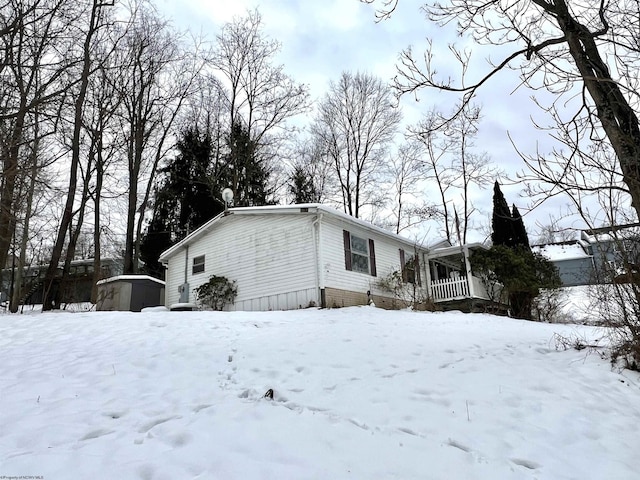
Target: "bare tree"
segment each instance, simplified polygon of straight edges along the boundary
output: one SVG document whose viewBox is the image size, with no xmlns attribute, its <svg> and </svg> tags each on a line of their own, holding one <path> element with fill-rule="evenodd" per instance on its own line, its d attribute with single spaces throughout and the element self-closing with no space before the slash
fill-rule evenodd
<svg viewBox="0 0 640 480">
<path fill-rule="evenodd" d="M 254 154 L 257 160 L 263 163 L 266 170 L 272 170 L 275 166 L 271 160 L 278 155 L 278 151 L 292 131 L 287 124 L 288 119 L 309 110 L 310 104 L 307 86 L 297 83 L 284 72 L 284 66 L 274 64 L 275 58 L 281 47 L 278 41 L 266 37 L 263 31 L 262 18 L 258 11 L 248 11 L 246 16 L 237 18 L 224 26 L 220 34 L 216 36 L 216 46 L 210 57 L 210 63 L 220 78 L 228 99 L 228 132 L 237 124 L 248 130 L 251 141 L 254 145 Z M 236 192 L 238 180 L 234 179 L 232 189 Z"/>
<path fill-rule="evenodd" d="M 637 27 L 640 17 L 640 4 L 639 0 L 605 1 L 532 0 L 516 2 L 504 2 L 500 0 L 452 0 L 429 3 L 423 7 L 429 19 L 439 25 L 455 22 L 459 34 L 468 36 L 481 45 L 492 45 L 512 48 L 500 61 L 490 64 L 488 71 L 473 83 L 456 85 L 451 79 L 439 77 L 433 62 L 433 48 L 430 42 L 424 55 L 416 56 L 410 48 L 402 53 L 395 84 L 398 93 L 414 93 L 427 86 L 462 94 L 464 103 L 469 102 L 475 93 L 502 70 L 511 69 L 519 71 L 522 84 L 534 89 L 543 89 L 557 96 L 551 110 L 566 110 L 567 106 L 555 108 L 576 94 L 578 99 L 573 114 L 560 120 L 572 130 L 572 135 L 585 151 L 587 143 L 607 141 L 614 151 L 624 189 L 630 196 L 636 212 L 640 211 L 640 128 L 637 115 L 640 60 Z M 397 6 L 399 0 L 382 0 L 380 17 L 388 16 Z M 451 48 L 466 71 L 470 59 L 463 53 Z M 371 4 L 377 0 L 362 0 Z M 571 153 L 565 160 L 573 160 Z"/>
<path fill-rule="evenodd" d="M 124 272 L 136 273 L 138 269 L 139 244 L 146 210 L 150 199 L 158 166 L 173 146 L 172 132 L 183 104 L 192 91 L 203 64 L 196 52 L 186 51 L 182 48 L 180 35 L 147 4 L 141 1 L 132 13 L 132 24 L 124 39 L 123 64 L 117 79 L 117 89 L 122 100 L 122 110 L 120 114 L 125 142 L 127 172 L 126 177 L 127 217 L 124 261 Z"/>
<path fill-rule="evenodd" d="M 32 141 L 28 142 L 22 152 L 28 157 L 21 169 L 16 183 L 18 187 L 16 197 L 22 200 L 15 205 L 16 229 L 14 234 L 13 259 L 13 286 L 9 308 L 12 313 L 17 312 L 20 304 L 24 299 L 23 297 L 27 292 L 22 289 L 24 276 L 30 262 L 28 257 L 32 252 L 31 245 L 34 235 L 32 231 L 34 220 L 37 220 L 37 215 L 43 211 L 48 199 L 45 185 L 49 179 L 45 173 L 47 168 L 58 160 L 56 154 L 47 152 L 55 152 L 56 148 L 48 148 L 53 144 L 47 139 L 55 133 L 55 127 L 40 114 L 37 106 L 29 116 L 30 127 L 27 132 Z M 35 224 L 36 235 L 41 227 Z"/>
<path fill-rule="evenodd" d="M 390 217 L 393 223 L 390 227 L 397 233 L 440 215 L 433 202 L 421 200 L 425 197 L 420 194 L 420 188 L 423 183 L 425 170 L 424 157 L 424 149 L 421 143 L 410 139 L 400 146 L 395 154 L 391 156 L 388 167 L 393 195 L 393 209 Z"/>
<path fill-rule="evenodd" d="M 100 28 L 105 26 L 107 17 L 104 13 L 108 6 L 113 8 L 113 4 L 105 3 L 101 0 L 93 0 L 88 12 L 79 12 L 80 17 L 88 16 L 86 30 L 82 31 L 81 48 L 78 53 L 79 59 L 79 71 L 77 89 L 74 93 L 72 129 L 70 144 L 71 155 L 69 170 L 69 180 L 65 205 L 45 279 L 47 284 L 44 290 L 43 303 L 43 310 L 49 310 L 54 307 L 59 307 L 60 301 L 60 296 L 53 296 L 52 286 L 58 269 L 68 231 L 71 227 L 71 223 L 74 216 L 74 204 L 76 200 L 77 177 L 81 159 L 81 135 L 83 127 L 83 114 L 85 106 L 85 100 L 91 76 L 95 69 L 92 54 L 95 45 L 94 40 Z M 68 257 L 63 272 L 62 285 L 69 270 L 70 259 Z M 85 195 L 82 196 L 83 208 L 86 201 Z M 68 45 L 69 51 L 73 51 L 73 44 Z"/>
<path fill-rule="evenodd" d="M 361 213 L 361 206 L 374 202 L 376 195 L 381 192 L 376 183 L 388 158 L 388 147 L 393 140 L 401 119 L 401 112 L 392 105 L 389 88 L 379 79 L 369 74 L 344 72 L 337 82 L 330 82 L 329 90 L 321 101 L 312 128 L 312 133 L 328 154 L 333 165 L 333 173 L 336 177 L 341 190 L 342 202 L 345 212 L 357 218 Z"/>
<path fill-rule="evenodd" d="M 296 178 L 304 184 L 308 185 L 311 194 L 308 200 L 316 203 L 330 202 L 334 199 L 337 191 L 337 186 L 332 171 L 332 165 L 327 153 L 324 149 L 322 143 L 319 143 L 315 137 L 310 136 L 295 145 L 292 150 L 293 159 L 290 161 L 289 174 L 290 193 L 295 197 L 293 184 Z"/>
<path fill-rule="evenodd" d="M 480 108 L 467 103 L 454 118 L 447 121 L 447 117 L 440 112 L 433 110 L 426 114 L 418 124 L 409 128 L 411 135 L 423 145 L 423 167 L 424 177 L 436 183 L 439 197 L 439 207 L 445 238 L 454 243 L 458 240 L 465 244 L 467 240 L 467 234 L 472 225 L 472 217 L 476 211 L 472 197 L 492 182 L 500 175 L 499 169 L 492 164 L 486 152 L 476 153 L 474 140 L 477 134 L 480 117 Z M 461 239 L 456 238 L 459 230 Z"/>
<path fill-rule="evenodd" d="M 32 158 L 25 150 L 33 150 L 34 137 L 29 138 L 29 133 L 33 134 L 33 115 L 37 108 L 43 112 L 47 106 L 48 114 L 55 118 L 60 99 L 69 85 L 63 78 L 70 65 L 61 55 L 61 45 L 66 27 L 64 21 L 66 5 L 62 0 L 5 0 L 0 6 L 0 146 L 2 169 L 0 184 L 0 267 L 4 268 L 16 226 L 16 211 L 24 206 L 16 195 L 16 183 L 21 174 L 23 167 L 29 169 L 29 162 L 24 166 L 23 160 Z"/>
</svg>

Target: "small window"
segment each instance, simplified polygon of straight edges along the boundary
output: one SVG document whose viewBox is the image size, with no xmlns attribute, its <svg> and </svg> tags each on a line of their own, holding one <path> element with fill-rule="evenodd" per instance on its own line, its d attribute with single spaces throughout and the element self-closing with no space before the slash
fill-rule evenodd
<svg viewBox="0 0 640 480">
<path fill-rule="evenodd" d="M 419 265 L 418 257 L 413 255 L 406 255 L 404 250 L 400 248 L 400 260 L 402 271 L 402 279 L 404 283 L 414 284 L 421 285 Z"/>
<path fill-rule="evenodd" d="M 193 258 L 193 262 L 192 273 L 195 274 L 200 273 L 205 271 L 205 257 L 203 254 L 202 256 L 198 256 Z"/>
</svg>

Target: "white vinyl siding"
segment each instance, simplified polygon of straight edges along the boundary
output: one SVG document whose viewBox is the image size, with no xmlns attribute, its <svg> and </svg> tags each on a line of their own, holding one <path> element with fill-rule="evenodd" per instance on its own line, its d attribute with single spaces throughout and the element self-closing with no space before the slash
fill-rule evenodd
<svg viewBox="0 0 640 480">
<path fill-rule="evenodd" d="M 410 241 L 404 242 L 398 241 L 384 235 L 345 221 L 339 218 L 325 216 L 322 225 L 322 235 L 321 244 L 323 248 L 322 257 L 323 265 L 324 287 L 363 293 L 369 292 L 381 295 L 389 295 L 377 287 L 378 280 L 386 276 L 392 272 L 400 269 L 399 249 L 403 247 L 407 252 L 415 250 Z M 363 239 L 372 240 L 375 247 L 375 259 L 377 276 L 364 275 L 352 268 L 351 272 L 345 266 L 345 248 L 344 231 Z"/>
<path fill-rule="evenodd" d="M 188 282 L 189 302 L 196 303 L 194 290 L 213 275 L 220 275 L 237 282 L 238 294 L 232 310 L 269 310 L 297 308 L 320 304 L 320 289 L 347 292 L 355 298 L 368 298 L 367 294 L 389 296 L 376 285 L 378 281 L 401 267 L 398 249 L 415 252 L 413 243 L 378 230 L 338 212 L 291 209 L 279 213 L 275 207 L 270 211 L 256 209 L 254 213 L 232 213 L 220 217 L 203 228 L 188 244 L 178 244 L 165 259 L 168 265 L 166 292 L 166 305 L 176 304 L 180 300 L 179 285 Z M 351 234 L 367 242 L 369 258 L 369 274 L 351 270 Z M 193 259 L 199 256 L 206 256 L 206 273 L 192 274 Z M 364 253 L 364 245 L 355 246 Z"/>
<path fill-rule="evenodd" d="M 185 258 L 186 250 L 180 248 L 168 261 L 165 278 L 166 283 L 165 288 L 165 305 L 170 306 L 171 304 L 178 303 L 180 298 L 180 294 L 178 290 L 179 286 L 185 282 Z"/>
<path fill-rule="evenodd" d="M 312 213 L 291 215 L 231 215 L 221 218 L 205 233 L 191 243 L 188 248 L 189 264 L 199 256 L 206 256 L 206 273 L 193 274 L 190 267 L 188 273 L 189 301 L 195 303 L 194 289 L 207 281 L 211 275 L 224 276 L 237 283 L 238 293 L 235 304 L 231 309 L 260 310 L 306 307 L 312 302 L 318 304 L 317 274 L 315 269 L 314 230 L 312 223 L 316 216 Z M 178 286 L 184 282 L 185 248 L 175 252 L 169 260 L 169 271 L 173 270 L 175 265 L 182 275 L 167 275 L 166 304 L 170 305 L 179 301 Z"/>
</svg>

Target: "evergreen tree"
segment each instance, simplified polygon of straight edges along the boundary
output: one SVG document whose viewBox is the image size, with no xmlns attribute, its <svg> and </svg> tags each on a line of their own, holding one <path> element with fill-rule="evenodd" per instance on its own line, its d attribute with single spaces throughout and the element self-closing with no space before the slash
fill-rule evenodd
<svg viewBox="0 0 640 480">
<path fill-rule="evenodd" d="M 271 192 L 268 185 L 270 172 L 264 161 L 257 155 L 256 144 L 252 139 L 249 131 L 241 122 L 235 122 L 229 134 L 227 144 L 229 150 L 228 159 L 230 185 L 234 193 L 234 206 L 257 206 L 270 204 L 267 199 Z"/>
<path fill-rule="evenodd" d="M 294 168 L 289 178 L 289 191 L 293 198 L 293 203 L 297 204 L 304 203 L 313 203 L 318 201 L 318 194 L 312 177 L 302 165 L 299 164 L 294 166 Z"/>
<path fill-rule="evenodd" d="M 482 250 L 474 252 L 471 261 L 475 271 L 502 284 L 508 297 L 511 313 L 516 318 L 531 319 L 533 299 L 539 294 L 541 288 L 556 288 L 560 286 L 560 280 L 557 270 L 553 264 L 545 258 L 532 252 L 522 217 L 514 204 L 510 210 L 497 182 L 494 186 L 494 209 L 492 219 L 493 230 L 492 235 L 493 245 L 489 251 Z"/>
<path fill-rule="evenodd" d="M 167 211 L 167 205 L 161 202 L 155 204 L 153 216 L 140 242 L 140 257 L 144 264 L 143 271 L 147 274 L 155 278 L 164 279 L 164 268 L 159 261 L 160 254 L 172 246 L 174 242 L 172 238 L 171 228 L 168 224 L 169 215 Z"/>
<path fill-rule="evenodd" d="M 512 207 L 512 212 L 511 216 L 513 221 L 513 231 L 514 235 L 513 240 L 513 246 L 522 246 L 526 248 L 526 249 L 530 249 L 529 239 L 524 224 L 522 217 L 519 212 L 515 204 Z"/>
<path fill-rule="evenodd" d="M 141 258 L 145 263 L 145 272 L 162 279 L 163 269 L 157 260 L 162 252 L 224 210 L 224 206 L 220 197 L 221 187 L 211 182 L 208 175 L 211 160 L 212 144 L 209 136 L 201 134 L 196 127 L 184 131 L 177 144 L 178 154 L 170 164 L 159 172 L 165 177 L 156 189 L 153 216 L 141 241 Z"/>
<path fill-rule="evenodd" d="M 494 185 L 493 205 L 492 226 L 492 234 L 491 236 L 493 245 L 504 245 L 509 247 L 514 246 L 514 223 L 512 217 L 511 212 L 504 196 L 500 189 L 500 184 L 496 181 Z"/>
<path fill-rule="evenodd" d="M 168 203 L 174 202 L 177 208 L 177 222 L 174 226 L 177 235 L 180 239 L 199 227 L 219 213 L 223 211 L 224 207 L 216 188 L 212 188 L 208 175 L 209 166 L 211 161 L 212 146 L 209 134 L 202 135 L 197 128 L 191 128 L 184 131 L 181 138 L 177 143 L 178 155 L 173 162 L 161 171 L 168 175 L 165 195 L 170 198 L 160 198 Z"/>
</svg>

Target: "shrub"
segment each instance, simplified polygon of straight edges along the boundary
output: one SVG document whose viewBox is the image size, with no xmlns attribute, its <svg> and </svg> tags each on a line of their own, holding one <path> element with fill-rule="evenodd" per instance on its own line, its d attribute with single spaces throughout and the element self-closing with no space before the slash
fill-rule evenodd
<svg viewBox="0 0 640 480">
<path fill-rule="evenodd" d="M 554 265 L 541 255 L 534 253 L 527 247 L 509 247 L 501 245 L 494 245 L 488 250 L 475 250 L 470 259 L 474 273 L 482 278 L 487 278 L 495 287 L 496 282 L 504 286 L 504 294 L 508 297 L 512 315 L 517 318 L 531 319 L 533 301 L 543 288 L 551 289 L 558 288 L 561 284 L 559 275 Z"/>
<path fill-rule="evenodd" d="M 406 274 L 401 271 L 393 271 L 386 276 L 380 278 L 373 284 L 378 288 L 384 292 L 393 295 L 393 300 L 392 309 L 410 307 L 415 309 L 434 310 L 433 302 L 431 302 L 425 289 L 420 288 L 415 282 L 411 283 L 406 281 Z"/>
<path fill-rule="evenodd" d="M 195 292 L 199 303 L 207 309 L 212 309 L 218 311 L 222 311 L 226 305 L 234 303 L 237 293 L 236 281 L 229 281 L 225 276 L 220 276 L 212 275 L 207 283 L 201 285 L 195 289 Z"/>
<path fill-rule="evenodd" d="M 543 289 L 533 302 L 533 317 L 536 321 L 551 323 L 569 323 L 572 319 L 567 316 L 564 311 L 568 303 L 564 293 L 561 289 Z"/>
</svg>

